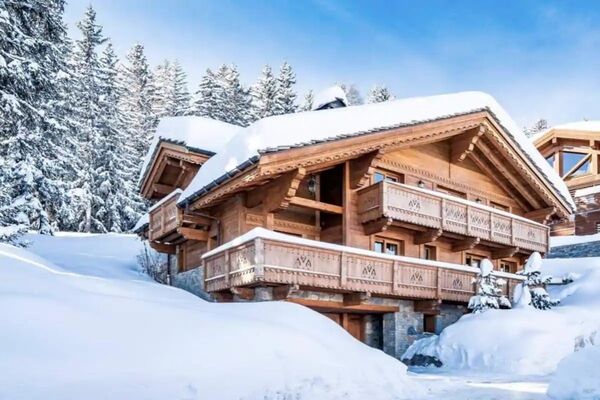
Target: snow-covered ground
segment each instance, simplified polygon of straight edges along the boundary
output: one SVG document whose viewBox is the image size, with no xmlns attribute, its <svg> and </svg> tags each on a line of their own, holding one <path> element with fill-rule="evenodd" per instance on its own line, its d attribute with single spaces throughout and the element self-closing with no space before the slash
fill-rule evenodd
<svg viewBox="0 0 600 400">
<path fill-rule="evenodd" d="M 600 234 L 591 234 L 593 235 L 567 236 L 550 236 L 550 246 L 555 247 L 585 243 L 596 241 L 600 241 Z"/>
<path fill-rule="evenodd" d="M 379 351 L 362 345 L 329 319 L 298 305 L 280 302 L 241 304 L 221 304 L 209 303 L 183 291 L 154 283 L 139 273 L 135 257 L 141 246 L 135 237 L 124 235 L 63 235 L 45 238 L 31 233 L 27 238 L 33 243 L 28 251 L 0 244 L 0 399 L 7 399 L 217 399 L 389 399 L 408 398 L 419 393 L 419 385 L 407 377 L 403 364 Z"/>
</svg>

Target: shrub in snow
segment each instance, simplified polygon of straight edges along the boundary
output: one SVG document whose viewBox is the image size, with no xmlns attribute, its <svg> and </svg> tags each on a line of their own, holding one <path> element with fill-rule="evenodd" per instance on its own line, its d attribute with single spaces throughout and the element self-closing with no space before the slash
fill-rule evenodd
<svg viewBox="0 0 600 400">
<path fill-rule="evenodd" d="M 169 284 L 168 280 L 169 278 L 167 261 L 167 257 L 163 254 L 157 252 L 150 248 L 147 242 L 143 241 L 143 248 L 137 256 L 137 260 L 142 270 L 157 282 L 164 284 Z"/>
<path fill-rule="evenodd" d="M 482 312 L 489 309 L 507 308 L 511 308 L 510 301 L 503 295 L 502 287 L 506 282 L 503 280 L 498 278 L 492 274 L 493 266 L 490 260 L 485 259 L 480 262 L 480 273 L 476 279 L 477 287 L 477 294 L 471 297 L 469 301 L 468 308 L 475 313 Z"/>
<path fill-rule="evenodd" d="M 520 284 L 518 288 L 515 292 L 514 300 L 521 306 L 525 306 L 530 305 L 537 309 L 546 310 L 558 305 L 560 301 L 551 299 L 544 286 L 552 280 L 552 277 L 542 277 L 541 272 L 542 258 L 538 252 L 534 252 L 529 258 L 524 266 L 524 270 L 519 272 L 519 274 L 525 276 L 526 280 Z"/>
</svg>

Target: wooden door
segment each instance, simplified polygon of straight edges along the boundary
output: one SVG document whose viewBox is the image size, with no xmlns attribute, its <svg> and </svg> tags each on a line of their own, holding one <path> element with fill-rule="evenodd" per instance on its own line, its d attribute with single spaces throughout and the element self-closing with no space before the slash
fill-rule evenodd
<svg viewBox="0 0 600 400">
<path fill-rule="evenodd" d="M 345 324 L 344 328 L 353 336 L 358 340 L 363 341 L 363 315 L 359 314 L 344 314 Z"/>
<path fill-rule="evenodd" d="M 323 315 L 329 318 L 335 322 L 340 325 L 342 325 L 341 316 L 341 314 L 339 313 L 325 313 L 324 311 Z"/>
</svg>

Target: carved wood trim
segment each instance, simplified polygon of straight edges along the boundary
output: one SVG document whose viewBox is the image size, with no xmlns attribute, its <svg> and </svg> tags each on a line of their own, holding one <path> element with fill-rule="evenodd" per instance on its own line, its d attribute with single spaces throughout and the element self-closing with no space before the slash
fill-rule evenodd
<svg viewBox="0 0 600 400">
<path fill-rule="evenodd" d="M 383 156 L 384 152 L 383 150 L 378 150 L 364 155 L 350 161 L 350 188 L 355 189 L 360 188 L 368 184 L 377 164 Z"/>
<path fill-rule="evenodd" d="M 459 135 L 452 139 L 451 148 L 451 157 L 450 159 L 451 163 L 457 163 L 462 161 L 466 159 L 467 155 L 473 151 L 477 142 L 482 135 L 486 132 L 486 125 L 482 125 L 477 128 Z"/>
<path fill-rule="evenodd" d="M 417 245 L 430 243 L 435 241 L 442 235 L 443 231 L 442 229 L 430 229 L 426 231 L 414 235 L 414 244 L 418 244 Z"/>
</svg>

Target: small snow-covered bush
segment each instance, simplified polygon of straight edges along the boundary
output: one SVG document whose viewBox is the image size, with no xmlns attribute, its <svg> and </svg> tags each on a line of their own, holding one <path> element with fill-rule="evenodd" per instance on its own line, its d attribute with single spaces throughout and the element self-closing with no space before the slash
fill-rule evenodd
<svg viewBox="0 0 600 400">
<path fill-rule="evenodd" d="M 542 276 L 541 271 L 542 260 L 541 255 L 537 252 L 533 252 L 525 264 L 523 271 L 518 274 L 525 276 L 526 280 L 520 284 L 520 288 L 516 291 L 514 300 L 522 306 L 530 305 L 537 309 L 546 310 L 558 305 L 561 301 L 551 299 L 545 287 L 553 278 L 549 276 Z"/>
<path fill-rule="evenodd" d="M 477 286 L 477 294 L 471 297 L 469 301 L 468 308 L 474 312 L 472 313 L 479 313 L 490 309 L 511 308 L 510 301 L 503 295 L 502 286 L 507 283 L 503 279 L 498 279 L 493 273 L 493 265 L 489 259 L 483 259 L 480 264 L 480 273 L 476 280 Z"/>
<path fill-rule="evenodd" d="M 168 278 L 169 280 L 168 272 L 167 257 L 164 255 L 155 251 L 149 247 L 148 243 L 144 240 L 142 249 L 137 257 L 140 268 L 153 279 L 159 283 L 168 284 Z"/>
</svg>

